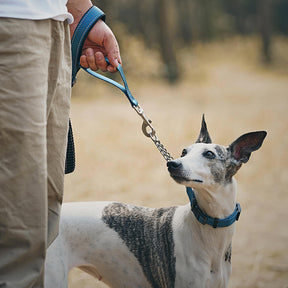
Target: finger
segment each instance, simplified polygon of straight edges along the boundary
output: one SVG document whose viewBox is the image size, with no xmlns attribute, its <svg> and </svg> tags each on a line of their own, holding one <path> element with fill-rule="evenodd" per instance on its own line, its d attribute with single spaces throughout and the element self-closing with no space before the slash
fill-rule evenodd
<svg viewBox="0 0 288 288">
<path fill-rule="evenodd" d="M 104 56 L 102 52 L 96 52 L 95 55 L 95 59 L 97 67 L 102 71 L 105 72 L 107 71 L 107 63 Z"/>
<path fill-rule="evenodd" d="M 107 67 L 107 71 L 109 71 L 111 73 L 115 73 L 117 70 L 114 66 L 110 65 L 108 66 Z"/>
<path fill-rule="evenodd" d="M 122 63 L 120 53 L 118 44 L 116 39 L 113 34 L 109 37 L 111 38 L 107 40 L 106 50 L 107 52 L 107 56 L 111 65 L 108 66 L 107 69 L 110 72 L 114 72 L 118 70 L 115 68 L 119 67 L 117 66 Z"/>
<path fill-rule="evenodd" d="M 88 61 L 89 68 L 95 71 L 99 70 L 98 69 L 97 65 L 96 65 L 94 52 L 92 48 L 88 48 L 86 51 L 87 63 Z"/>
<path fill-rule="evenodd" d="M 112 54 L 108 55 L 108 57 L 110 64 L 107 68 L 108 71 L 112 73 L 116 72 L 117 70 L 118 65 L 122 63 L 121 60 L 122 59 L 115 54 L 110 55 Z"/>
<path fill-rule="evenodd" d="M 82 55 L 80 58 L 80 65 L 85 68 L 88 68 L 90 66 L 88 64 L 86 55 Z"/>
</svg>

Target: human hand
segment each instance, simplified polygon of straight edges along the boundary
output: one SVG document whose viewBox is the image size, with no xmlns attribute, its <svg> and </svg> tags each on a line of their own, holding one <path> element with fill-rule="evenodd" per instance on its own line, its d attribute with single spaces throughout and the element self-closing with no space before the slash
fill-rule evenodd
<svg viewBox="0 0 288 288">
<path fill-rule="evenodd" d="M 102 20 L 98 20 L 89 33 L 84 43 L 83 48 L 82 55 L 80 58 L 80 64 L 85 68 L 89 68 L 95 71 L 99 69 L 104 72 L 108 70 L 108 71 L 113 73 L 117 71 L 117 66 L 122 63 L 118 44 L 116 39 L 113 33 L 109 27 Z M 110 63 L 109 65 L 104 58 L 107 57 Z"/>
</svg>

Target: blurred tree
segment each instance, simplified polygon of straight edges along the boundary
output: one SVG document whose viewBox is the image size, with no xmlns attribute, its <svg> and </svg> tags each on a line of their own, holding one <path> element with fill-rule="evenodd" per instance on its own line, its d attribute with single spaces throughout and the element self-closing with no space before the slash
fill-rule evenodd
<svg viewBox="0 0 288 288">
<path fill-rule="evenodd" d="M 175 33 L 176 32 L 175 5 L 174 0 L 159 0 L 158 16 L 159 22 L 159 27 L 158 34 L 160 42 L 161 52 L 164 61 L 166 65 L 166 70 L 167 68 L 166 75 L 167 79 L 172 83 L 179 79 L 179 74 L 178 63 L 177 63 L 175 46 L 177 45 L 177 39 Z"/>
<path fill-rule="evenodd" d="M 180 76 L 177 60 L 177 48 L 190 45 L 192 42 L 205 41 L 229 35 L 259 35 L 262 40 L 261 50 L 264 62 L 269 63 L 272 59 L 271 43 L 273 34 L 279 34 L 288 35 L 288 0 L 215 0 L 211 1 L 207 0 L 147 0 L 143 1 L 133 0 L 119 0 L 115 1 L 95 0 L 91 0 L 97 5 L 104 10 L 108 16 L 107 22 L 115 32 L 118 26 L 125 27 L 124 31 L 142 38 L 149 48 L 157 49 L 162 56 L 163 62 L 166 66 L 166 76 L 168 80 L 172 82 L 177 80 Z M 124 45 L 129 45 L 126 43 L 121 43 L 121 32 L 118 39 L 123 50 Z"/>
<path fill-rule="evenodd" d="M 197 6 L 195 7 L 198 11 L 199 17 L 199 24 L 198 22 L 200 33 L 200 39 L 204 41 L 206 41 L 212 38 L 213 32 L 213 18 L 211 17 L 212 13 L 213 5 L 210 0 L 196 0 Z"/>
<path fill-rule="evenodd" d="M 179 79 L 179 72 L 176 55 L 176 47 L 177 43 L 176 34 L 176 10 L 174 0 L 161 0 L 157 1 L 153 0 L 148 0 L 139 2 L 134 0 L 129 1 L 123 0 L 108 3 L 103 0 L 96 1 L 92 0 L 93 4 L 97 5 L 110 15 L 109 22 L 111 17 L 113 17 L 111 28 L 120 22 L 126 26 L 126 30 L 130 33 L 138 36 L 141 35 L 147 46 L 152 47 L 159 50 L 166 68 L 165 76 L 171 84 Z M 121 39 L 118 39 L 122 47 L 128 43 L 121 43 Z"/>
<path fill-rule="evenodd" d="M 262 50 L 263 60 L 266 64 L 271 62 L 271 48 L 272 26 L 272 0 L 258 0 L 258 7 L 259 23 L 260 33 L 262 41 Z"/>
<path fill-rule="evenodd" d="M 193 40 L 197 38 L 198 31 L 197 28 L 197 21 L 195 15 L 195 1 L 179 0 L 177 2 L 177 13 L 179 40 L 181 39 L 183 43 L 188 44 L 190 44 Z"/>
<path fill-rule="evenodd" d="M 273 18 L 275 25 L 275 30 L 284 35 L 288 36 L 288 0 L 275 0 L 276 3 L 274 5 L 275 9 L 274 20 Z"/>
<path fill-rule="evenodd" d="M 227 12 L 232 16 L 230 24 L 234 27 L 234 34 L 241 34 L 245 35 L 253 33 L 257 30 L 257 2 L 254 0 L 236 0 L 232 1 L 228 0 L 220 0 L 222 3 L 222 7 L 223 11 Z"/>
</svg>

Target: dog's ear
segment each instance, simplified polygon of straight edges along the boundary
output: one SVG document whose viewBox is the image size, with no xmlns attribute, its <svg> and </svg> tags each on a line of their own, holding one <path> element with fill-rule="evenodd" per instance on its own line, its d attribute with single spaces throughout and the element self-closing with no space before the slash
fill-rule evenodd
<svg viewBox="0 0 288 288">
<path fill-rule="evenodd" d="M 239 164 L 246 163 L 249 159 L 252 152 L 258 150 L 261 146 L 268 132 L 264 131 L 256 131 L 258 132 L 253 132 L 242 135 L 229 146 L 228 149 L 231 153 L 232 158 L 236 160 Z"/>
<path fill-rule="evenodd" d="M 197 140 L 196 139 L 196 143 L 208 143 L 206 144 L 212 143 L 212 141 L 209 134 L 205 120 L 204 114 L 203 113 L 202 120 L 202 121 L 200 133 Z"/>
</svg>

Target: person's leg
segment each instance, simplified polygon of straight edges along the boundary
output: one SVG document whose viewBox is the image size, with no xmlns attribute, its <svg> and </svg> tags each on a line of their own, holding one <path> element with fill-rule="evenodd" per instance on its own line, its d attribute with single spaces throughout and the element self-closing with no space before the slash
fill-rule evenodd
<svg viewBox="0 0 288 288">
<path fill-rule="evenodd" d="M 21 20 L 0 18 L 0 148 L 0 287 L 10 288 L 43 287 L 43 271 L 46 248 L 47 234 L 47 153 L 46 138 L 47 84 L 51 41 L 50 32 L 51 20 L 37 21 Z"/>
<path fill-rule="evenodd" d="M 50 58 L 48 88 L 47 117 L 47 142 L 48 156 L 47 160 L 48 166 L 48 246 L 54 240 L 58 233 L 59 227 L 59 220 L 60 212 L 63 196 L 63 192 L 66 152 L 69 118 L 71 94 L 71 74 L 70 37 L 68 23 L 62 22 L 52 21 L 51 29 L 52 41 L 51 46 L 52 46 Z"/>
</svg>

